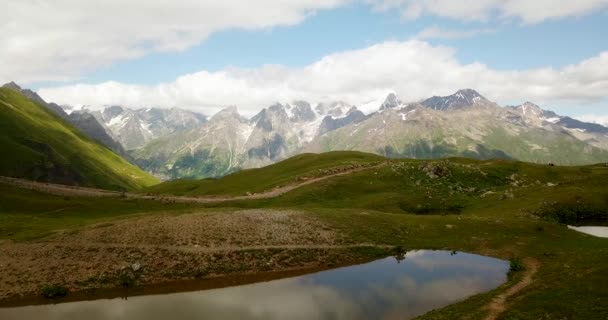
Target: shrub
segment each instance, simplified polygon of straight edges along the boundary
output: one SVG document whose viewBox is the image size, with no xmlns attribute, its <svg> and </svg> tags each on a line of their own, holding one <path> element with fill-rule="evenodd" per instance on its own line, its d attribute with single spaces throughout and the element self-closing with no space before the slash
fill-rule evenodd
<svg viewBox="0 0 608 320">
<path fill-rule="evenodd" d="M 118 280 L 120 285 L 126 288 L 133 287 L 135 284 L 135 280 L 133 276 L 127 273 L 124 273 L 120 275 Z"/>
<path fill-rule="evenodd" d="M 608 211 L 605 209 L 601 209 L 581 202 L 571 203 L 544 202 L 541 206 L 534 214 L 546 220 L 566 224 L 571 224 L 576 225 L 584 222 L 591 223 L 598 223 L 602 224 L 608 222 Z"/>
<path fill-rule="evenodd" d="M 404 211 L 418 215 L 460 215 L 465 207 L 463 204 L 459 203 L 437 204 L 435 203 L 427 203 L 423 205 L 419 205 L 413 206 L 408 203 L 400 203 L 398 207 Z"/>
<path fill-rule="evenodd" d="M 510 259 L 510 267 L 509 271 L 512 272 L 517 272 L 525 270 L 525 266 L 522 261 L 521 258 L 517 257 L 514 257 Z"/>
<path fill-rule="evenodd" d="M 460 204 L 450 204 L 446 207 L 446 211 L 450 214 L 460 214 L 463 210 L 465 207 L 464 205 Z"/>
<path fill-rule="evenodd" d="M 64 297 L 68 294 L 68 289 L 62 286 L 58 285 L 51 285 L 53 286 L 48 286 L 43 288 L 41 291 L 42 296 L 43 296 L 48 299 L 55 299 L 59 298 Z"/>
<path fill-rule="evenodd" d="M 402 246 L 397 246 L 393 249 L 394 257 L 397 261 L 399 263 L 404 260 L 407 253 L 407 249 L 406 251 Z"/>
</svg>

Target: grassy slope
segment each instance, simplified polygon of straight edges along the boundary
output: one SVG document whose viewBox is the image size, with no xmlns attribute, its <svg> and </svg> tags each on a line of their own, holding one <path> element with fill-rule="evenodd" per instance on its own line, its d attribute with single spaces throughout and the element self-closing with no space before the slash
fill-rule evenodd
<svg viewBox="0 0 608 320">
<path fill-rule="evenodd" d="M 540 219 L 533 214 L 545 203 L 554 201 L 573 208 L 582 206 L 608 211 L 608 167 L 601 165 L 578 167 L 553 167 L 510 161 L 477 161 L 462 159 L 452 159 L 446 161 L 392 160 L 386 166 L 326 180 L 294 190 L 276 199 L 241 201 L 210 205 L 214 207 L 292 207 L 307 211 L 342 231 L 354 243 L 371 243 L 397 245 L 410 249 L 443 249 L 468 251 L 505 258 L 517 256 L 534 258 L 542 264 L 533 284 L 511 301 L 501 319 L 602 319 L 608 317 L 608 293 L 603 284 L 608 283 L 608 239 L 597 238 L 569 230 L 564 225 Z M 72 227 L 115 217 L 114 212 L 121 217 L 131 214 L 169 209 L 163 205 L 140 201 L 136 206 L 131 200 L 109 199 L 93 203 L 83 199 L 67 199 L 5 188 L 0 190 L 3 197 L 0 208 L 1 225 L 0 238 L 5 238 L 9 228 L 24 239 L 43 235 L 55 229 Z M 327 155 L 305 155 L 262 169 L 247 171 L 215 181 L 204 181 L 205 188 L 197 192 L 240 194 L 250 190 L 255 182 L 270 186 L 280 184 L 312 171 L 307 165 L 312 164 L 328 168 L 344 163 L 343 154 L 334 153 Z M 492 298 L 494 293 L 485 293 L 426 315 L 421 319 L 453 319 L 465 316 L 471 319 L 483 319 L 485 315 L 484 305 Z M 429 169 L 442 171 L 441 177 L 433 178 L 426 173 Z M 378 161 L 378 157 L 359 154 L 361 161 Z M 521 275 L 515 272 L 508 285 L 514 284 Z M 171 184 L 164 184 L 166 192 L 176 192 Z M 173 208 L 180 212 L 189 207 L 181 205 Z M 26 198 L 30 200 L 26 208 L 19 207 Z M 31 225 L 36 227 L 28 232 Z"/>
<path fill-rule="evenodd" d="M 540 219 L 533 214 L 543 207 L 543 203 L 556 202 L 566 207 L 589 207 L 608 213 L 608 167 L 601 165 L 577 167 L 555 167 L 502 160 L 478 161 L 463 159 L 444 161 L 391 160 L 391 165 L 331 179 L 297 189 L 278 198 L 250 201 L 236 201 L 219 206 L 244 207 L 295 207 L 309 211 L 349 235 L 354 244 L 363 242 L 398 245 L 413 249 L 423 248 L 461 250 L 491 255 L 508 259 L 515 256 L 532 257 L 540 262 L 542 266 L 535 282 L 514 301 L 510 301 L 508 310 L 500 319 L 596 319 L 608 317 L 608 306 L 600 302 L 608 300 L 608 293 L 600 283 L 608 283 L 608 241 L 569 230 L 564 225 Z M 428 314 L 422 319 L 453 319 L 467 315 L 472 319 L 484 319 L 485 313 L 483 307 L 493 296 L 488 293 Z M 423 170 L 429 162 L 446 169 L 451 173 L 441 178 L 430 178 Z M 238 193 L 248 189 L 234 185 L 229 193 Z M 513 274 L 511 284 L 518 280 L 518 274 Z M 585 220 L 572 222 L 585 225 Z M 606 224 L 607 220 L 592 222 Z"/>
<path fill-rule="evenodd" d="M 58 196 L 27 190 L 19 189 L 0 183 L 0 239 L 10 239 L 20 241 L 38 239 L 53 233 L 58 230 L 73 229 L 86 225 L 141 214 L 148 214 L 156 212 L 179 211 L 177 212 L 187 211 L 194 206 L 190 204 L 173 204 L 150 200 L 114 198 L 86 198 Z"/>
<path fill-rule="evenodd" d="M 320 170 L 358 163 L 365 164 L 384 160 L 380 156 L 358 152 L 331 152 L 320 154 L 302 154 L 289 159 L 263 168 L 244 170 L 219 179 L 189 180 L 179 180 L 167 182 L 142 190 L 142 192 L 182 195 L 217 195 L 221 194 L 242 195 L 248 192 L 259 192 L 269 190 L 276 186 L 295 181 L 298 177 L 316 175 Z"/>
<path fill-rule="evenodd" d="M 0 175 L 21 177 L 29 179 L 81 185 L 112 189 L 136 189 L 157 183 L 156 179 L 129 163 L 113 152 L 88 138 L 72 126 L 41 106 L 29 100 L 19 92 L 6 88 L 0 88 L 0 148 L 6 152 L 0 159 Z"/>
</svg>

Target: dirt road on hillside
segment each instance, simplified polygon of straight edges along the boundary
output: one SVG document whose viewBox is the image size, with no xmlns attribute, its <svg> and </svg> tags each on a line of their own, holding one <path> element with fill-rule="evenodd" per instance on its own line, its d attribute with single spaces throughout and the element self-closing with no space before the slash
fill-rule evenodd
<svg viewBox="0 0 608 320">
<path fill-rule="evenodd" d="M 0 176 L 0 183 L 9 185 L 24 189 L 32 190 L 62 196 L 99 197 L 119 197 L 123 196 L 127 198 L 169 201 L 193 203 L 206 203 L 221 202 L 237 200 L 260 199 L 274 198 L 298 188 L 336 177 L 343 176 L 367 170 L 375 169 L 387 165 L 384 163 L 375 166 L 355 168 L 337 173 L 308 179 L 304 181 L 292 183 L 284 186 L 280 186 L 260 193 L 240 196 L 228 196 L 224 195 L 218 196 L 178 196 L 161 194 L 157 195 L 151 195 L 132 193 L 124 193 L 116 191 L 83 187 L 62 185 L 58 184 L 38 182 L 14 178 Z"/>
</svg>

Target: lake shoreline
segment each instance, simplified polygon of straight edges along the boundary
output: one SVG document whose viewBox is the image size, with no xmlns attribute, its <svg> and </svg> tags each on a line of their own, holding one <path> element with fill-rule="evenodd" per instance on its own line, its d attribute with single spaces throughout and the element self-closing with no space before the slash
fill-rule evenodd
<svg viewBox="0 0 608 320">
<path fill-rule="evenodd" d="M 54 299 L 45 298 L 42 294 L 42 289 L 24 290 L 19 285 L 2 289 L 0 301 L 0 308 L 59 303 L 90 300 L 174 293 L 213 289 L 268 281 L 297 276 L 343 267 L 366 263 L 390 255 L 392 251 L 387 247 L 346 247 L 342 249 L 291 249 L 251 250 L 243 250 L 243 252 L 258 254 L 262 257 L 259 261 L 248 261 L 248 267 L 238 266 L 243 270 L 237 272 L 227 269 L 225 273 L 215 273 L 203 276 L 197 270 L 198 263 L 183 264 L 182 270 L 150 270 L 144 271 L 145 265 L 141 266 L 142 275 L 123 266 L 112 274 L 102 268 L 90 270 L 92 274 L 104 274 L 107 278 L 101 282 L 93 282 L 85 279 L 72 281 L 68 284 L 64 283 L 44 282 L 37 283 L 39 288 L 57 285 L 68 290 L 67 296 Z M 285 259 L 281 257 L 291 254 L 297 255 L 315 256 L 315 261 L 303 261 L 300 265 L 289 266 L 277 264 L 270 267 L 264 266 L 264 261 Z M 122 274 L 128 274 L 133 276 L 133 283 L 128 285 L 120 283 Z M 205 266 L 211 270 L 218 268 L 225 268 L 221 261 L 215 265 L 211 261 Z M 221 253 L 231 256 L 239 252 Z M 212 256 L 219 254 L 215 252 Z M 6 247 L 6 243 L 1 246 Z"/>
<path fill-rule="evenodd" d="M 179 314 L 188 318 L 256 319 L 263 313 L 265 319 L 284 319 L 287 314 L 294 315 L 293 319 L 368 319 L 373 316 L 396 315 L 404 319 L 412 319 L 435 309 L 504 287 L 511 279 L 508 274 L 509 262 L 501 259 L 448 250 L 415 250 L 405 253 L 399 249 L 399 254 L 359 264 L 330 268 L 314 268 L 221 277 L 191 281 L 183 281 L 123 289 L 83 292 L 58 300 L 53 304 L 21 300 L 19 304 L 0 308 L 0 318 L 7 319 L 37 318 L 41 313 L 57 319 L 78 319 L 82 318 L 101 319 L 113 318 L 134 319 L 164 318 L 169 315 Z"/>
<path fill-rule="evenodd" d="M 95 288 L 72 291 L 64 297 L 56 299 L 51 299 L 45 298 L 38 293 L 27 294 L 17 298 L 11 298 L 0 300 L 0 308 L 20 307 L 25 306 L 41 305 L 105 299 L 125 298 L 149 295 L 157 295 L 188 292 L 223 288 L 270 281 L 299 276 L 365 263 L 370 261 L 361 261 L 329 267 L 306 267 L 272 271 L 260 273 L 252 273 L 221 275 L 214 277 L 199 279 L 181 280 L 177 280 L 155 283 L 149 283 L 133 286 L 135 287 L 119 287 Z"/>
</svg>

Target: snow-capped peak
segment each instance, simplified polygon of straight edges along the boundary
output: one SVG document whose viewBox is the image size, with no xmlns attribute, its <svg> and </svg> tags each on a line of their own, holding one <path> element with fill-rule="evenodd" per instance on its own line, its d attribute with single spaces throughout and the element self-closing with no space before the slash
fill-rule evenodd
<svg viewBox="0 0 608 320">
<path fill-rule="evenodd" d="M 460 109 L 487 101 L 487 99 L 481 95 L 476 91 L 472 89 L 462 89 L 451 95 L 447 96 L 435 96 L 428 99 L 424 100 L 421 104 L 429 108 L 437 110 L 451 110 Z"/>
<path fill-rule="evenodd" d="M 338 119 L 346 117 L 350 113 L 357 110 L 356 107 L 353 106 L 341 101 L 336 102 L 328 103 L 322 103 L 318 104 L 315 110 L 317 114 L 323 117 L 325 116 L 329 116 L 334 119 Z"/>
<path fill-rule="evenodd" d="M 397 97 L 394 93 L 390 93 L 386 98 L 380 107 L 379 111 L 387 110 L 385 109 L 390 109 L 398 107 L 401 103 Z"/>
</svg>

